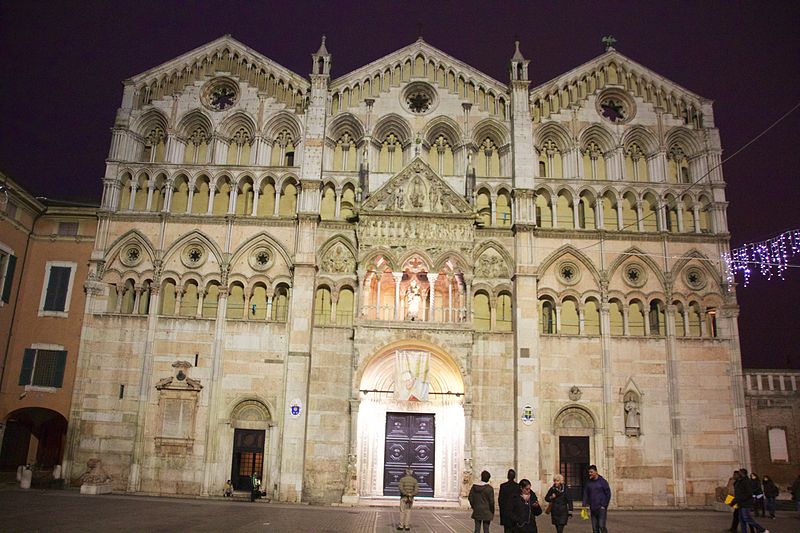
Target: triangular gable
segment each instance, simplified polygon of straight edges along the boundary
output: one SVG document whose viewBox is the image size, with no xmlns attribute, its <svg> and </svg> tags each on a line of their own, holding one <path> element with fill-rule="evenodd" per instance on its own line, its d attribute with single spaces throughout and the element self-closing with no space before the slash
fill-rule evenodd
<svg viewBox="0 0 800 533">
<path fill-rule="evenodd" d="M 335 79 L 331 84 L 332 89 L 342 86 L 347 86 L 355 80 L 360 80 L 374 75 L 396 64 L 401 63 L 408 59 L 414 60 L 420 54 L 429 62 L 432 58 L 435 63 L 450 67 L 457 73 L 463 73 L 480 84 L 485 85 L 487 89 L 492 88 L 499 94 L 507 93 L 508 89 L 507 84 L 501 82 L 450 55 L 420 38 L 413 43 Z"/>
<path fill-rule="evenodd" d="M 462 195 L 453 190 L 443 179 L 436 174 L 426 162 L 419 157 L 415 157 L 408 165 L 397 174 L 391 178 L 362 204 L 361 211 L 384 211 L 394 213 L 407 213 L 411 214 L 432 213 L 473 215 L 472 206 L 464 199 Z"/>
<path fill-rule="evenodd" d="M 165 76 L 169 76 L 191 68 L 196 64 L 201 64 L 204 59 L 212 58 L 217 54 L 227 50 L 229 54 L 236 54 L 241 62 L 242 58 L 253 68 L 262 69 L 273 74 L 277 78 L 281 78 L 295 86 L 304 90 L 310 87 L 308 80 L 294 72 L 238 41 L 230 35 L 225 35 L 217 39 L 192 50 L 153 68 L 131 77 L 128 81 L 136 85 L 144 83 L 148 84 Z"/>
<path fill-rule="evenodd" d="M 627 57 L 612 48 L 603 54 L 575 68 L 533 88 L 530 92 L 530 102 L 532 103 L 543 96 L 556 91 L 568 84 L 576 81 L 602 67 L 614 62 L 618 67 L 622 67 L 627 72 L 635 72 L 637 76 L 648 80 L 654 85 L 663 87 L 666 92 L 676 92 L 684 95 L 699 102 L 709 102 L 711 101 L 685 88 Z"/>
</svg>

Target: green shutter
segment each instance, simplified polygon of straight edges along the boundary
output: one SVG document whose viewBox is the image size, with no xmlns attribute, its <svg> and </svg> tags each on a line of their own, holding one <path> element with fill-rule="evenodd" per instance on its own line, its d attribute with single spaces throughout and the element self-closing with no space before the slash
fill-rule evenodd
<svg viewBox="0 0 800 533">
<path fill-rule="evenodd" d="M 71 269 L 70 267 L 58 267 L 54 266 L 50 268 L 50 273 L 48 285 L 46 292 L 44 307 L 44 311 L 64 311 Z"/>
<path fill-rule="evenodd" d="M 36 349 L 25 349 L 18 385 L 29 385 L 31 382 L 32 375 L 36 353 Z"/>
<path fill-rule="evenodd" d="M 16 256 L 12 255 L 9 255 L 5 277 L 4 285 L 2 289 L 2 301 L 9 304 L 11 290 L 13 281 L 13 277 L 15 269 L 16 260 Z"/>
<path fill-rule="evenodd" d="M 66 351 L 57 351 L 56 354 L 56 363 L 54 377 L 52 386 L 60 388 L 62 387 L 66 361 L 67 353 Z"/>
</svg>

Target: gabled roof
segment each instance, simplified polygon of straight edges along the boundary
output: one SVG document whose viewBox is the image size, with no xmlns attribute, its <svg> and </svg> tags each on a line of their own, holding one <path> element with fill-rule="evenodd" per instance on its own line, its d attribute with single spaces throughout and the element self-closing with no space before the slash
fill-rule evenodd
<svg viewBox="0 0 800 533">
<path fill-rule="evenodd" d="M 530 94 L 530 101 L 532 102 L 544 94 L 550 93 L 560 89 L 565 85 L 595 71 L 600 67 L 613 63 L 622 68 L 627 72 L 636 73 L 639 77 L 651 80 L 654 85 L 660 86 L 669 92 L 679 92 L 695 100 L 703 102 L 711 101 L 685 88 L 627 57 L 611 47 L 608 51 L 554 78 L 531 89 Z"/>
<path fill-rule="evenodd" d="M 251 64 L 261 67 L 274 73 L 277 78 L 284 78 L 295 86 L 305 89 L 309 87 L 309 83 L 307 79 L 238 41 L 228 34 L 183 54 L 162 64 L 134 76 L 126 80 L 136 84 L 159 78 L 165 75 L 180 71 L 203 59 L 212 57 L 216 54 L 226 51 L 245 59 Z"/>
<path fill-rule="evenodd" d="M 390 66 L 408 59 L 414 59 L 417 55 L 422 54 L 428 60 L 432 59 L 436 62 L 452 67 L 457 73 L 463 73 L 482 84 L 495 89 L 499 93 L 504 93 L 508 91 L 508 86 L 445 52 L 429 44 L 420 37 L 416 42 L 397 50 L 333 80 L 331 84 L 332 88 L 342 85 L 348 85 L 351 81 L 370 77 L 376 73 L 384 70 Z"/>
<path fill-rule="evenodd" d="M 452 189 L 442 178 L 438 176 L 424 160 L 417 156 L 397 174 L 391 178 L 363 202 L 361 208 L 362 214 L 376 211 L 381 213 L 388 212 L 395 214 L 451 214 L 473 216 L 473 208 L 461 195 Z"/>
</svg>

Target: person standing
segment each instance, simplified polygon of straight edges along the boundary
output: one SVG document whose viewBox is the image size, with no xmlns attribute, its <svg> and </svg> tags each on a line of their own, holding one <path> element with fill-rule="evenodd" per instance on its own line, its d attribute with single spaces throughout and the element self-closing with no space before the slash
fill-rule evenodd
<svg viewBox="0 0 800 533">
<path fill-rule="evenodd" d="M 488 483 L 491 477 L 489 471 L 483 470 L 481 473 L 481 480 L 473 485 L 469 493 L 468 499 L 473 510 L 471 517 L 474 521 L 474 533 L 480 533 L 482 524 L 483 533 L 489 533 L 490 523 L 494 516 L 495 508 L 493 487 Z"/>
<path fill-rule="evenodd" d="M 515 500 L 520 496 L 520 489 L 519 484 L 515 481 L 516 473 L 514 469 L 509 469 L 507 475 L 508 481 L 500 485 L 498 500 L 500 516 L 500 522 L 504 529 L 504 533 L 516 533 L 516 526 L 513 516 L 513 507 Z"/>
<path fill-rule="evenodd" d="M 419 488 L 417 480 L 412 476 L 413 472 L 411 468 L 406 468 L 404 476 L 399 480 L 400 502 L 400 522 L 396 530 L 410 530 L 410 519 L 414 498 L 418 494 Z"/>
<path fill-rule="evenodd" d="M 795 505 L 795 510 L 800 514 L 800 474 L 798 474 L 797 478 L 789 488 L 792 495 L 792 500 Z"/>
<path fill-rule="evenodd" d="M 518 533 L 538 533 L 535 517 L 542 514 L 542 510 L 535 492 L 532 491 L 530 481 L 526 479 L 522 479 L 519 484 L 520 490 L 520 494 L 514 499 L 513 510 L 513 519 L 516 525 Z"/>
<path fill-rule="evenodd" d="M 763 517 L 766 515 L 765 511 L 764 494 L 760 478 L 756 473 L 751 473 L 750 476 L 751 484 L 753 489 L 754 505 L 754 516 L 758 517 L 759 516 Z"/>
<path fill-rule="evenodd" d="M 595 465 L 590 465 L 588 469 L 589 478 L 586 483 L 583 493 L 583 506 L 590 508 L 592 528 L 592 533 L 607 533 L 606 523 L 607 517 L 607 510 L 611 497 L 611 491 L 608 482 L 599 474 Z"/>
<path fill-rule="evenodd" d="M 553 479 L 553 484 L 548 491 L 545 497 L 545 501 L 549 503 L 551 520 L 556 529 L 556 533 L 563 533 L 565 525 L 568 523 L 568 519 L 572 516 L 573 508 L 572 501 L 566 496 L 566 486 L 562 475 L 556 474 Z"/>
<path fill-rule="evenodd" d="M 777 497 L 780 491 L 776 484 L 771 479 L 768 475 L 763 475 L 763 489 L 765 500 L 766 511 L 768 512 L 771 519 L 775 519 L 776 501 Z"/>
<path fill-rule="evenodd" d="M 748 527 L 755 530 L 758 533 L 770 533 L 766 529 L 755 521 L 752 515 L 752 511 L 754 503 L 752 482 L 749 478 L 748 473 L 746 469 L 741 469 L 737 474 L 737 478 L 734 484 L 734 491 L 735 495 L 731 505 L 739 505 L 741 533 L 748 533 Z"/>
<path fill-rule="evenodd" d="M 250 501 L 253 502 L 257 499 L 261 498 L 261 492 L 260 490 L 261 482 L 256 473 L 254 472 L 251 476 L 251 492 Z"/>
<path fill-rule="evenodd" d="M 736 533 L 739 528 L 739 510 L 738 506 L 734 507 L 732 503 L 730 505 L 733 509 L 731 527 L 730 525 L 729 532 L 732 533 Z M 731 498 L 735 497 L 734 486 L 738 476 L 738 471 L 734 471 L 731 477 L 729 478 L 726 489 L 727 495 L 731 497 Z"/>
</svg>

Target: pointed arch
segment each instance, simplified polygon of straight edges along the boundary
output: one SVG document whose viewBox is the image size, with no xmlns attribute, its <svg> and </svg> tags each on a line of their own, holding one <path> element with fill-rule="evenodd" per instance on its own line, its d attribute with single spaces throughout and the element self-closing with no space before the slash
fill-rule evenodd
<svg viewBox="0 0 800 533">
<path fill-rule="evenodd" d="M 537 270 L 540 276 L 546 272 L 559 260 L 566 255 L 570 255 L 582 264 L 591 275 L 595 283 L 599 288 L 602 277 L 601 273 L 588 256 L 571 244 L 566 244 L 555 250 L 540 263 Z"/>
<path fill-rule="evenodd" d="M 104 260 L 108 264 L 115 260 L 123 247 L 132 242 L 135 242 L 140 245 L 148 256 L 149 260 L 152 262 L 156 256 L 155 249 L 152 243 L 144 233 L 137 229 L 132 229 L 121 235 L 113 241 L 107 249 Z"/>
<path fill-rule="evenodd" d="M 207 136 L 209 136 L 213 130 L 213 125 L 211 120 L 206 111 L 199 109 L 194 109 L 187 112 L 178 122 L 176 129 L 179 135 L 185 139 L 189 138 L 194 130 L 200 128 L 204 130 Z"/>
<path fill-rule="evenodd" d="M 621 144 L 628 150 L 631 144 L 636 143 L 642 148 L 647 156 L 654 154 L 658 149 L 658 141 L 652 131 L 643 126 L 637 125 L 626 131 L 623 135 Z"/>
<path fill-rule="evenodd" d="M 486 118 L 476 124 L 472 136 L 472 141 L 476 146 L 480 146 L 484 139 L 488 137 L 494 141 L 498 148 L 502 148 L 510 143 L 510 133 L 504 124 L 496 119 Z"/>
<path fill-rule="evenodd" d="M 348 112 L 338 114 L 334 119 L 329 122 L 327 137 L 330 143 L 335 143 L 340 136 L 346 132 L 348 132 L 353 135 L 355 140 L 359 141 L 363 138 L 365 131 L 363 124 L 356 116 Z"/>
<path fill-rule="evenodd" d="M 131 129 L 143 137 L 156 127 L 161 128 L 162 132 L 167 132 L 169 122 L 167 117 L 160 109 L 152 108 L 145 112 L 131 124 Z"/>
<path fill-rule="evenodd" d="M 540 148 L 546 140 L 553 140 L 561 152 L 566 152 L 572 148 L 573 142 L 569 133 L 565 127 L 559 123 L 551 121 L 543 124 L 534 131 L 534 145 Z"/>
<path fill-rule="evenodd" d="M 607 270 L 607 279 L 611 280 L 618 269 L 627 261 L 632 258 L 636 258 L 645 264 L 653 273 L 656 276 L 662 291 L 666 285 L 666 279 L 663 272 L 658 264 L 644 251 L 639 248 L 634 246 L 620 253 L 611 264 Z"/>
<path fill-rule="evenodd" d="M 682 147 L 687 156 L 694 156 L 702 152 L 703 148 L 701 142 L 697 139 L 697 134 L 685 127 L 682 126 L 678 127 L 674 127 L 667 131 L 665 138 L 665 145 L 668 149 L 676 144 Z"/>
<path fill-rule="evenodd" d="M 391 133 L 396 133 L 400 138 L 402 145 L 406 146 L 413 141 L 413 132 L 408 122 L 398 114 L 391 113 L 382 117 L 375 125 L 373 129 L 373 137 L 377 142 L 381 142 L 385 137 Z"/>
<path fill-rule="evenodd" d="M 596 143 L 604 153 L 606 153 L 614 149 L 617 144 L 611 132 L 604 126 L 600 124 L 592 124 L 579 133 L 578 138 L 581 148 L 585 149 L 591 141 L 592 142 Z"/>
<path fill-rule="evenodd" d="M 165 264 L 172 259 L 175 254 L 180 254 L 183 247 L 193 241 L 198 241 L 204 244 L 210 252 L 215 257 L 217 264 L 221 266 L 224 263 L 222 250 L 219 247 L 209 236 L 196 229 L 188 232 L 180 236 L 168 247 L 164 250 L 163 257 L 163 263 Z"/>
<path fill-rule="evenodd" d="M 428 145 L 432 145 L 441 134 L 449 141 L 454 148 L 460 144 L 461 136 L 461 129 L 457 122 L 451 118 L 446 116 L 438 116 L 431 120 L 425 127 L 423 134 L 424 139 Z"/>
<path fill-rule="evenodd" d="M 288 130 L 292 137 L 295 145 L 297 145 L 302 141 L 303 135 L 303 131 L 302 126 L 294 114 L 282 109 L 267 120 L 262 130 L 265 138 L 271 140 L 275 139 L 278 134 L 284 129 Z"/>
</svg>

